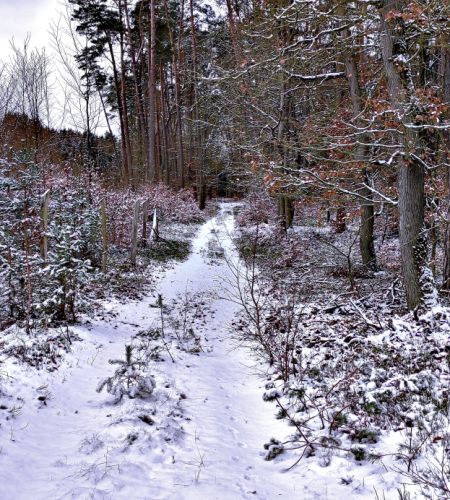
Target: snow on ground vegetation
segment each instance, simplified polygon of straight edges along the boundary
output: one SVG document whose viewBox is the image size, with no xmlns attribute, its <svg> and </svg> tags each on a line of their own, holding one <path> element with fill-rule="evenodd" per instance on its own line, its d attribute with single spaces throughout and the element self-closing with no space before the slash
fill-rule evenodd
<svg viewBox="0 0 450 500">
<path fill-rule="evenodd" d="M 348 277 L 331 276 L 331 269 L 316 262 L 332 252 L 330 245 L 314 263 L 298 256 L 313 240 L 309 231 L 299 231 L 299 242 L 283 253 L 276 244 L 281 238 L 268 225 L 260 232 L 258 220 L 244 225 L 240 203 L 222 203 L 217 216 L 202 224 L 195 235 L 189 258 L 162 268 L 150 287 L 134 300 L 105 297 L 91 315 L 84 314 L 78 323 L 31 333 L 12 325 L 2 334 L 0 374 L 0 496 L 2 500 L 74 498 L 193 499 L 279 498 L 294 499 L 357 498 L 444 498 L 448 471 L 448 356 L 449 310 L 439 306 L 414 318 L 400 313 L 397 287 L 381 288 L 377 295 L 347 294 L 342 284 Z M 320 283 L 326 276 L 336 289 L 325 293 Z M 310 275 L 320 267 L 322 275 Z"/>
</svg>

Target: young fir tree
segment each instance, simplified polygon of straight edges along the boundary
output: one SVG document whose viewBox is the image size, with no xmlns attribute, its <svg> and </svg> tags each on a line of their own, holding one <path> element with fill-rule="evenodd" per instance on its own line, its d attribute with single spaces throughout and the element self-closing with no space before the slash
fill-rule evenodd
<svg viewBox="0 0 450 500">
<path fill-rule="evenodd" d="M 144 370 L 146 363 L 133 360 L 132 355 L 133 349 L 131 345 L 126 345 L 125 350 L 125 360 L 110 360 L 109 363 L 118 366 L 113 375 L 102 380 L 97 387 L 97 392 L 101 392 L 105 388 L 114 398 L 115 403 L 120 402 L 125 395 L 131 399 L 138 398 L 144 398 L 148 397 L 152 394 L 156 384 L 153 376 L 146 373 Z"/>
</svg>

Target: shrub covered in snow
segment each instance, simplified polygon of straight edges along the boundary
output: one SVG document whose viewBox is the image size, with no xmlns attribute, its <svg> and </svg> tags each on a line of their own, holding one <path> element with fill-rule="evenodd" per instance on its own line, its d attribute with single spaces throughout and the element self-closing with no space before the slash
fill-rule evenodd
<svg viewBox="0 0 450 500">
<path fill-rule="evenodd" d="M 43 167 L 22 158 L 15 161 L 3 162 L 0 167 L 0 217 L 3 221 L 0 233 L 0 279 L 3 285 L 0 305 L 3 315 L 14 321 L 22 321 L 28 329 L 38 320 L 63 320 L 75 318 L 76 306 L 81 298 L 80 289 L 91 279 L 89 275 L 92 271 L 91 261 L 99 255 L 99 240 L 95 209 L 89 201 L 89 193 L 72 179 L 66 184 L 59 182 L 52 188 L 48 185 L 47 172 Z M 48 209 L 44 208 L 44 193 L 51 191 L 51 200 Z M 44 209 L 48 215 L 43 215 Z"/>
<path fill-rule="evenodd" d="M 146 213 L 142 215 L 149 219 L 156 209 L 159 217 L 162 222 L 180 223 L 184 224 L 201 222 L 205 220 L 205 216 L 198 208 L 190 191 L 184 190 L 176 192 L 163 184 L 142 186 L 136 191 L 129 189 L 107 188 L 95 185 L 96 194 L 95 198 L 98 202 L 102 199 L 106 200 L 108 224 L 111 243 L 120 247 L 124 246 L 128 247 L 130 243 L 133 208 L 136 201 L 140 202 L 142 207 L 146 206 Z"/>
<path fill-rule="evenodd" d="M 243 304 L 243 314 L 233 325 L 239 337 L 268 362 L 269 378 L 263 398 L 278 405 L 278 417 L 287 419 L 294 429 L 292 435 L 281 444 L 283 451 L 300 450 L 300 459 L 315 456 L 321 465 L 328 465 L 335 453 L 356 462 L 384 459 L 419 485 L 426 498 L 446 498 L 449 482 L 445 479 L 450 461 L 450 448 L 444 444 L 449 442 L 450 430 L 449 412 L 450 354 L 450 309 L 437 304 L 435 295 L 428 297 L 421 310 L 406 314 L 402 306 L 402 294 L 398 281 L 387 271 L 372 275 L 361 273 L 354 288 L 350 289 L 345 277 L 329 272 L 336 268 L 335 256 L 328 260 L 330 249 L 313 237 L 313 233 L 288 235 L 281 241 L 272 229 L 261 235 L 256 224 L 240 231 L 237 237 L 243 265 L 235 268 L 238 292 L 233 298 Z M 342 244 L 343 236 L 333 236 L 333 244 Z"/>
</svg>

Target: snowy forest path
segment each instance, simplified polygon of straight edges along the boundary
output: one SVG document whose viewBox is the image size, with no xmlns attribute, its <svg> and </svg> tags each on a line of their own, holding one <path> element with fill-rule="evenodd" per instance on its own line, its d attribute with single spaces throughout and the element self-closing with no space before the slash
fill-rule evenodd
<svg viewBox="0 0 450 500">
<path fill-rule="evenodd" d="M 37 500 L 66 498 L 131 499 L 240 499 L 306 498 L 297 488 L 301 486 L 281 471 L 290 463 L 265 462 L 263 444 L 279 431 L 284 436 L 287 432 L 286 422 L 274 419 L 275 407 L 262 401 L 263 377 L 258 376 L 255 362 L 248 351 L 236 346 L 230 335 L 229 326 L 240 308 L 236 303 L 219 298 L 221 283 L 233 277 L 225 259 L 210 259 L 207 252 L 234 252 L 231 235 L 234 225 L 234 203 L 223 203 L 217 216 L 206 222 L 199 230 L 193 242 L 193 250 L 189 258 L 166 272 L 157 289 L 167 303 L 187 290 L 191 293 L 216 292 L 205 326 L 205 350 L 198 355 L 175 352 L 176 362 L 155 363 L 154 368 L 168 380 L 167 386 L 184 393 L 179 406 L 159 400 L 153 403 L 156 415 L 160 410 L 159 405 L 169 406 L 166 416 L 141 439 L 146 425 L 135 416 L 140 412 L 149 412 L 152 407 L 131 399 L 115 405 L 107 403 L 108 397 L 95 391 L 98 381 L 112 373 L 110 359 L 123 358 L 124 346 L 136 332 L 147 327 L 158 318 L 154 295 L 128 304 L 111 303 L 116 319 L 110 322 L 95 321 L 92 325 L 74 328 L 85 340 L 76 344 L 68 362 L 58 372 L 41 374 L 38 389 L 35 381 L 23 384 L 23 394 L 30 394 L 18 418 L 11 421 L 10 440 L 3 445 L 0 461 L 0 500 Z M 36 389 L 49 395 L 44 405 L 36 397 Z"/>
</svg>

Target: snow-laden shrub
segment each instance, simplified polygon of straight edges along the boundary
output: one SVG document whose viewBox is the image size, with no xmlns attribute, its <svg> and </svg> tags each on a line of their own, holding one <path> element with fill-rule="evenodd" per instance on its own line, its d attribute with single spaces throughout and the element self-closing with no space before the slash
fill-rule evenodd
<svg viewBox="0 0 450 500">
<path fill-rule="evenodd" d="M 38 271 L 38 276 L 42 278 L 42 284 L 40 288 L 40 299 L 34 305 L 35 311 L 43 311 L 50 317 L 60 320 L 70 319 L 75 321 L 77 300 L 83 300 L 79 290 L 83 285 L 89 282 L 92 269 L 90 260 L 82 257 L 83 239 L 82 241 L 81 229 L 69 226 L 51 227 L 52 243 L 52 249 L 48 255 L 48 259 Z"/>
<path fill-rule="evenodd" d="M 450 359 L 450 309 L 438 307 L 416 318 L 411 314 L 386 320 L 376 319 L 364 303 L 354 301 L 332 313 L 323 312 L 319 307 L 303 307 L 299 304 L 291 309 L 280 303 L 280 296 L 272 294 L 269 302 L 259 297 L 260 311 L 252 316 L 262 318 L 259 330 L 256 323 L 248 319 L 237 325 L 243 337 L 252 341 L 272 366 L 272 378 L 263 397 L 268 399 L 275 394 L 282 418 L 287 418 L 294 427 L 294 435 L 284 444 L 295 449 L 305 449 L 305 456 L 309 456 L 322 448 L 333 449 L 358 461 L 382 458 L 384 451 L 377 449 L 380 436 L 399 433 L 403 442 L 400 448 L 393 447 L 390 452 L 398 455 L 398 469 L 419 482 L 429 473 L 435 480 L 435 486 L 423 485 L 442 493 L 449 485 L 438 472 L 448 469 L 450 461 L 450 448 L 440 445 L 450 436 L 449 403 Z M 273 314 L 276 304 L 280 304 L 278 314 Z"/>
<path fill-rule="evenodd" d="M 2 352 L 7 357 L 11 357 L 23 363 L 38 369 L 44 369 L 48 371 L 53 371 L 57 370 L 64 358 L 66 353 L 70 352 L 75 341 L 80 341 L 81 339 L 78 335 L 66 327 L 54 328 L 44 331 L 40 331 L 36 334 L 27 333 L 23 330 L 15 327 L 11 327 L 2 333 Z"/>
<path fill-rule="evenodd" d="M 438 428 L 438 432 L 431 435 L 422 435 L 409 442 L 409 447 L 405 444 L 404 448 L 410 455 L 404 462 L 403 466 L 397 467 L 396 470 L 410 482 L 416 485 L 420 488 L 421 498 L 429 500 L 441 499 L 444 500 L 450 498 L 450 432 L 442 432 L 443 429 L 448 428 L 448 421 L 446 424 L 441 422 Z"/>
<path fill-rule="evenodd" d="M 148 185 L 140 187 L 137 192 L 130 189 L 108 189 L 96 187 L 97 193 L 95 198 L 99 204 L 102 199 L 106 199 L 108 227 L 111 243 L 119 247 L 129 247 L 131 235 L 131 227 L 135 202 L 139 201 L 142 207 L 146 207 L 145 217 L 150 220 L 153 215 L 155 208 L 162 223 L 181 223 L 185 224 L 203 222 L 206 216 L 199 210 L 191 192 L 187 190 L 175 191 L 161 183 L 157 185 Z M 100 204 L 97 209 L 100 210 Z"/>
<path fill-rule="evenodd" d="M 450 309 L 436 306 L 426 313 L 403 313 L 397 284 L 383 282 L 384 273 L 370 282 L 365 295 L 347 294 L 338 278 L 327 276 L 322 288 L 316 286 L 315 280 L 320 281 L 320 267 L 327 268 L 327 258 L 310 238 L 304 237 L 297 249 L 294 235 L 278 242 L 276 237 L 259 233 L 257 224 L 239 230 L 238 243 L 241 253 L 241 267 L 236 267 L 238 294 L 232 298 L 243 303 L 243 314 L 234 324 L 236 334 L 269 364 L 269 378 L 263 398 L 277 405 L 279 418 L 287 418 L 294 432 L 283 444 L 285 450 L 299 450 L 302 458 L 314 456 L 323 465 L 328 465 L 336 453 L 352 461 L 379 460 L 386 454 L 389 461 L 395 455 L 397 468 L 428 491 L 428 498 L 446 498 L 448 483 L 443 472 L 449 470 L 450 448 L 442 443 L 449 443 L 450 427 Z M 426 477 L 433 478 L 433 485 L 423 482 Z M 389 438 L 393 444 L 390 448 L 386 446 Z M 336 293 L 329 292 L 335 286 Z"/>
<path fill-rule="evenodd" d="M 145 371 L 146 363 L 141 361 L 137 361 L 132 358 L 133 349 L 131 345 L 126 345 L 125 352 L 125 360 L 110 360 L 109 363 L 118 366 L 113 375 L 102 380 L 98 385 L 96 390 L 99 392 L 106 388 L 106 391 L 114 397 L 114 403 L 120 402 L 125 395 L 132 399 L 137 398 L 146 398 L 150 396 L 155 388 L 155 381 L 154 377 Z"/>
</svg>

